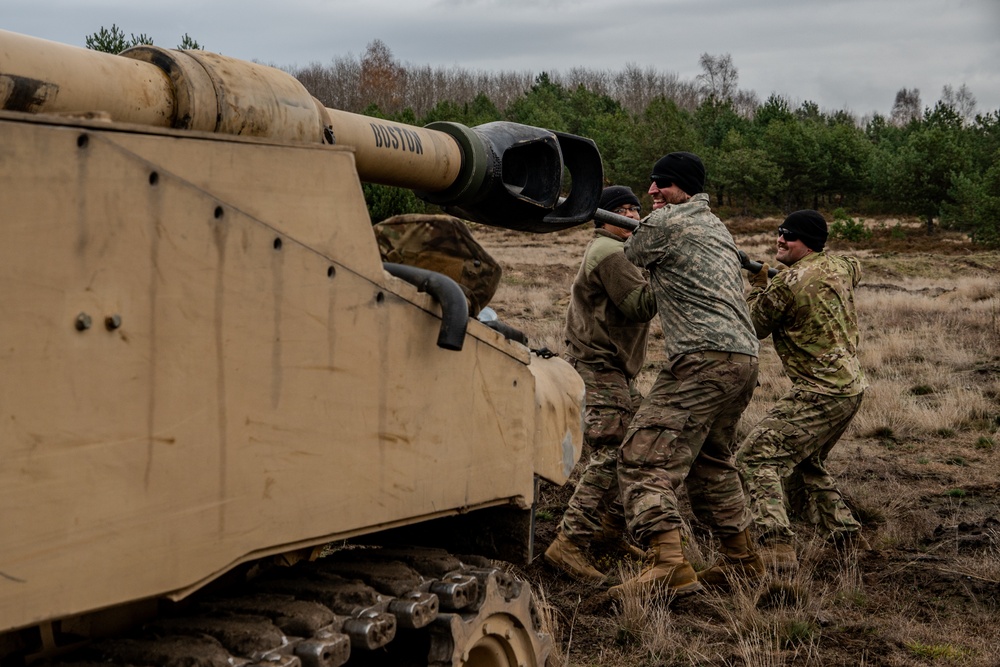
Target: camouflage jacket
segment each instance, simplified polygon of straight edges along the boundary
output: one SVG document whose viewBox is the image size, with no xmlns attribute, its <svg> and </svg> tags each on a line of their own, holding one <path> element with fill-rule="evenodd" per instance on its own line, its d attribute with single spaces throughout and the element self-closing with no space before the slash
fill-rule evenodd
<svg viewBox="0 0 1000 667">
<path fill-rule="evenodd" d="M 587 247 L 579 270 L 571 288 L 571 296 L 564 333 L 567 356 L 600 369 L 617 369 L 630 379 L 640 371 L 645 358 L 649 322 L 656 313 L 656 305 L 648 281 L 642 271 L 626 259 L 622 251 L 623 243 L 618 237 L 602 229 L 596 229 L 596 236 Z"/>
<path fill-rule="evenodd" d="M 649 270 L 664 335 L 667 356 L 709 350 L 758 355 L 759 344 L 754 334 L 744 294 L 744 285 L 735 243 L 727 228 L 710 210 L 708 194 L 701 193 L 680 205 L 671 205 L 655 210 L 644 219 L 625 245 L 625 256 L 636 264 Z"/>
<path fill-rule="evenodd" d="M 854 288 L 861 279 L 861 266 L 857 258 L 833 256 L 817 251 L 804 257 L 787 270 L 778 272 L 766 289 L 753 288 L 747 297 L 757 335 L 761 340 L 772 334 L 775 347 L 786 373 L 800 389 L 828 395 L 855 395 L 863 391 L 867 385 L 857 354 L 859 332 L 854 299 Z"/>
</svg>

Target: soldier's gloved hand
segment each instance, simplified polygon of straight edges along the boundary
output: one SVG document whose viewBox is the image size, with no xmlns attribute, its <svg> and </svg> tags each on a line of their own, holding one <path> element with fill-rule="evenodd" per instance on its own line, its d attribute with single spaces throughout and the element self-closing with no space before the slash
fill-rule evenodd
<svg viewBox="0 0 1000 667">
<path fill-rule="evenodd" d="M 748 278 L 752 288 L 766 289 L 769 283 L 769 279 L 768 275 L 769 267 L 768 263 L 763 263 L 760 270 L 756 273 L 750 273 Z"/>
</svg>

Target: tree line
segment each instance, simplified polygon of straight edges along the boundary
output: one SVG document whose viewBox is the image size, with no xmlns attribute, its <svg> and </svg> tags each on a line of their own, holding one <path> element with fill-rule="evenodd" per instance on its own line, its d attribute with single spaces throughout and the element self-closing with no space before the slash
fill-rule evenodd
<svg viewBox="0 0 1000 667">
<path fill-rule="evenodd" d="M 639 193 L 647 191 L 650 166 L 664 153 L 687 150 L 703 157 L 708 173 L 706 187 L 716 206 L 741 215 L 778 215 L 802 208 L 845 211 L 849 215 L 915 215 L 924 220 L 929 234 L 939 226 L 967 233 L 975 243 L 1000 248 L 1000 110 L 976 113 L 976 98 L 966 86 L 946 86 L 933 106 L 922 106 L 919 89 L 898 90 L 890 114 L 859 118 L 849 110 L 826 111 L 810 100 L 797 105 L 777 93 L 761 102 L 753 92 L 738 88 L 738 71 L 730 56 L 701 55 L 701 74 L 687 82 L 676 75 L 631 65 L 617 72 L 575 68 L 565 73 L 494 72 L 402 64 L 383 41 L 374 40 L 360 57 L 340 56 L 329 64 L 287 69 L 325 106 L 420 126 L 445 119 L 472 127 L 501 119 L 592 138 L 601 152 L 606 182 L 627 185 Z M 409 192 L 377 185 L 364 185 L 373 220 L 400 213 L 433 210 Z M 91 49 L 109 43 L 124 48 L 124 34 L 114 25 L 110 34 L 95 33 L 86 42 Z M 201 48 L 185 34 L 180 48 Z M 149 43 L 133 34 L 132 42 Z"/>
<path fill-rule="evenodd" d="M 761 103 L 753 92 L 738 89 L 738 71 L 729 55 L 700 57 L 702 73 L 692 81 L 632 65 L 619 72 L 574 69 L 565 74 L 547 73 L 490 72 L 410 66 L 398 62 L 384 43 L 375 39 L 361 57 L 339 57 L 328 66 L 314 65 L 290 71 L 326 106 L 416 125 L 447 119 L 471 126 L 503 119 L 583 136 L 594 140 L 601 153 L 607 182 L 628 185 L 641 194 L 647 190 L 650 165 L 667 151 L 690 151 L 702 156 L 708 171 L 707 189 L 717 205 L 742 215 L 779 214 L 802 208 L 848 211 L 852 215 L 902 214 L 920 216 L 930 234 L 938 226 L 967 232 L 976 243 L 1000 247 L 1000 110 L 977 114 L 975 98 L 965 85 L 944 87 L 940 100 L 923 108 L 918 89 L 900 89 L 888 117 L 877 114 L 860 119 L 848 110 L 825 111 L 809 100 L 794 107 L 789 99 L 774 93 Z M 413 195 L 365 186 L 374 218 L 380 219 L 396 213 L 425 210 Z"/>
</svg>

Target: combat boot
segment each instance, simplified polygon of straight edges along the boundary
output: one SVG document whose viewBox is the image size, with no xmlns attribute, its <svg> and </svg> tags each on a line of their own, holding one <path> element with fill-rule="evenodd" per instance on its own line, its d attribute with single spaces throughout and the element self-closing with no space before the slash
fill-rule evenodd
<svg viewBox="0 0 1000 667">
<path fill-rule="evenodd" d="M 785 575 L 790 576 L 797 572 L 799 565 L 794 547 L 791 544 L 779 542 L 763 545 L 758 551 L 758 555 L 767 569 L 779 575 Z"/>
<path fill-rule="evenodd" d="M 609 512 L 604 512 L 602 518 L 602 542 L 611 550 L 616 550 L 627 556 L 640 561 L 645 561 L 646 551 L 633 544 L 626 536 L 627 528 L 623 518 L 616 518 Z"/>
<path fill-rule="evenodd" d="M 683 555 L 680 528 L 654 535 L 647 553 L 652 561 L 637 576 L 609 589 L 609 594 L 617 600 L 631 594 L 655 591 L 676 595 L 686 595 L 703 589 L 693 568 Z"/>
<path fill-rule="evenodd" d="M 859 530 L 839 532 L 833 534 L 829 540 L 833 545 L 836 551 L 844 555 L 862 555 L 873 550 L 869 543 Z"/>
<path fill-rule="evenodd" d="M 734 580 L 752 581 L 760 578 L 765 572 L 765 567 L 760 557 L 752 548 L 747 529 L 737 534 L 721 538 L 720 558 L 714 565 L 698 574 L 698 580 L 706 586 L 726 587 L 732 584 Z"/>
<path fill-rule="evenodd" d="M 582 549 L 560 531 L 544 553 L 545 560 L 551 565 L 561 570 L 567 574 L 579 580 L 597 582 L 605 579 L 605 574 L 596 569 Z"/>
<path fill-rule="evenodd" d="M 621 550 L 627 555 L 636 560 L 644 561 L 647 555 L 647 551 L 638 547 L 627 540 L 623 539 L 620 544 Z"/>
</svg>

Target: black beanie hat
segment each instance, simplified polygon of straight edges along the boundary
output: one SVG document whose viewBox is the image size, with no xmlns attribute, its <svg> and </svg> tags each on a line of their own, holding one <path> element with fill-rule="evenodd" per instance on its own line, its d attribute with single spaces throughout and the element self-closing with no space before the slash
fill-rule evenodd
<svg viewBox="0 0 1000 667">
<path fill-rule="evenodd" d="M 690 196 L 703 192 L 706 173 L 705 168 L 701 160 L 697 155 L 687 152 L 673 152 L 659 159 L 655 164 L 650 178 L 654 181 L 662 181 L 669 180 Z"/>
<path fill-rule="evenodd" d="M 814 210 L 800 210 L 789 214 L 782 224 L 780 228 L 796 233 L 807 247 L 816 252 L 822 251 L 828 236 L 828 229 L 826 221 L 820 213 Z"/>
<path fill-rule="evenodd" d="M 599 208 L 604 210 L 611 211 L 614 209 L 626 204 L 631 204 L 635 206 L 640 206 L 640 202 L 638 198 L 630 188 L 626 186 L 615 185 L 603 189 L 599 202 Z"/>
</svg>

